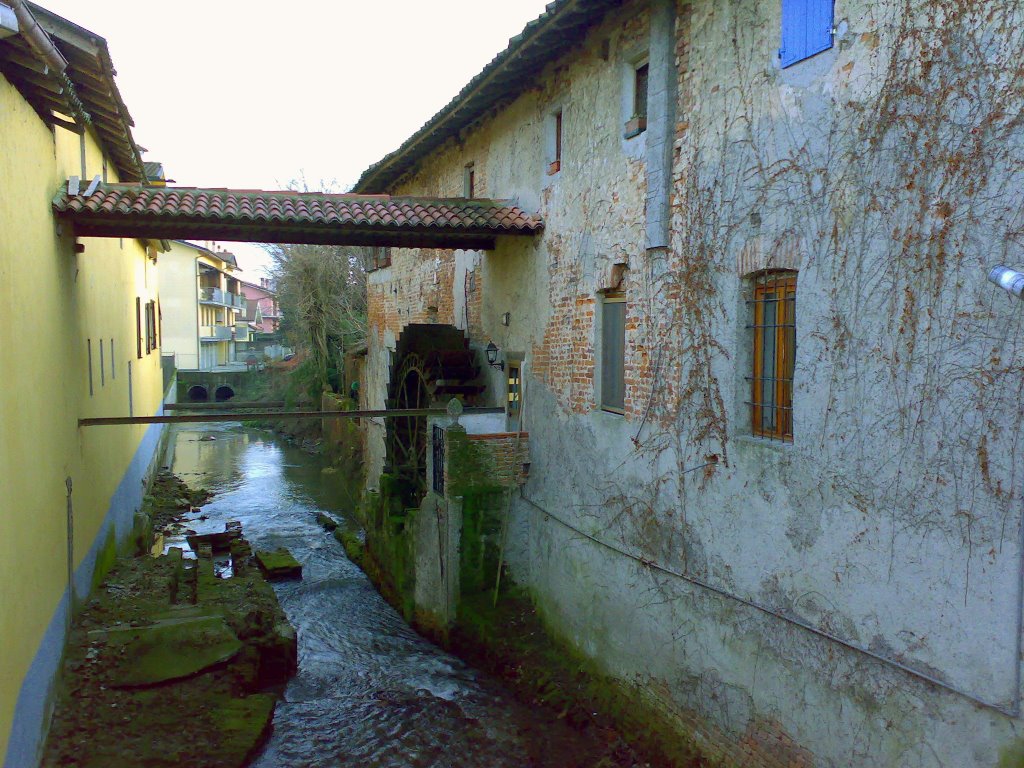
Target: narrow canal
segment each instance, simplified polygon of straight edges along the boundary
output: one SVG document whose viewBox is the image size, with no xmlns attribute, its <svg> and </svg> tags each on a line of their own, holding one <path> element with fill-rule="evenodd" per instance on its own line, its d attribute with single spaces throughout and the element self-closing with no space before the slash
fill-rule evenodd
<svg viewBox="0 0 1024 768">
<path fill-rule="evenodd" d="M 254 549 L 286 546 L 304 566 L 303 580 L 277 584 L 277 596 L 299 636 L 299 668 L 275 714 L 273 736 L 254 765 L 266 768 L 329 766 L 370 766 L 381 768 L 449 766 L 566 768 L 600 765 L 604 747 L 549 715 L 518 703 L 497 682 L 418 636 L 379 595 L 360 569 L 348 560 L 340 544 L 315 522 L 320 510 L 342 517 L 352 505 L 357 491 L 352 478 L 322 473 L 320 460 L 266 433 L 236 425 L 212 425 L 177 429 L 170 437 L 171 469 L 192 486 L 207 488 L 216 494 L 203 510 L 209 519 L 191 526 L 201 532 L 221 530 L 227 520 L 239 520 Z"/>
</svg>

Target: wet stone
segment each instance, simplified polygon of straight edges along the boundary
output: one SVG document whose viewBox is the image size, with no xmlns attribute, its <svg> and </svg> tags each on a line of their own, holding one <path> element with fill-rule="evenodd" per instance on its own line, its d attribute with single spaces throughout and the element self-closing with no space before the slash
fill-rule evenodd
<svg viewBox="0 0 1024 768">
<path fill-rule="evenodd" d="M 291 554 L 286 548 L 280 548 L 273 551 L 260 551 L 255 554 L 257 563 L 267 579 L 271 580 L 297 578 L 302 578 L 302 566 Z"/>
<path fill-rule="evenodd" d="M 106 633 L 108 649 L 120 657 L 120 662 L 112 673 L 111 680 L 116 687 L 141 687 L 186 678 L 228 661 L 238 653 L 242 644 L 220 616 L 200 616 L 202 617 L 163 620 L 148 626 L 112 630 Z"/>
<path fill-rule="evenodd" d="M 242 533 L 240 524 L 235 527 L 230 527 L 230 522 L 224 531 L 204 534 L 193 534 L 186 537 L 189 544 L 192 549 L 197 551 L 205 545 L 209 545 L 213 552 L 226 552 L 230 551 L 231 542 L 241 537 Z"/>
<path fill-rule="evenodd" d="M 338 528 L 338 522 L 328 515 L 321 513 L 317 513 L 317 521 L 326 531 L 333 531 Z"/>
</svg>

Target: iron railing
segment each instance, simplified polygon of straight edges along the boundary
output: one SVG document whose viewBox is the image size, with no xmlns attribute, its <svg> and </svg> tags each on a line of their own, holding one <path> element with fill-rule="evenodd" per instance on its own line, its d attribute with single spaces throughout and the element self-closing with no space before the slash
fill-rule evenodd
<svg viewBox="0 0 1024 768">
<path fill-rule="evenodd" d="M 445 430 L 437 425 L 433 425 L 432 442 L 432 487 L 434 491 L 440 495 L 444 495 L 444 472 L 445 450 Z"/>
</svg>

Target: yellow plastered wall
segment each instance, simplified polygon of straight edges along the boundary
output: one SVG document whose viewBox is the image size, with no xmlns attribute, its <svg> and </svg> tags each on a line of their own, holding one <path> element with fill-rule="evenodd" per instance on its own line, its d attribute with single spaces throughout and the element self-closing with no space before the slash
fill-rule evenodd
<svg viewBox="0 0 1024 768">
<path fill-rule="evenodd" d="M 52 214 L 51 199 L 69 175 L 81 175 L 80 136 L 60 129 L 50 130 L 4 77 L 0 76 L 0 277 L 0 506 L 0 632 L 5 650 L 0 656 L 0 754 L 5 754 L 20 688 L 67 588 L 67 503 L 65 478 L 72 478 L 74 523 L 74 566 L 78 568 L 100 533 L 113 496 L 147 431 L 144 426 L 78 428 L 78 417 L 126 415 L 129 410 L 129 361 L 131 365 L 132 410 L 136 415 L 157 413 L 162 399 L 159 349 L 137 358 L 135 297 L 145 302 L 158 298 L 157 269 L 138 240 L 80 239 L 84 252 L 76 255 L 74 239 Z M 102 174 L 102 153 L 92 134 L 85 135 L 87 174 Z M 92 387 L 90 392 L 90 349 L 92 358 Z M 108 180 L 117 181 L 111 166 Z"/>
<path fill-rule="evenodd" d="M 181 243 L 170 242 L 171 251 L 160 255 L 160 286 L 164 336 L 162 346 L 164 353 L 174 353 L 177 368 L 185 370 L 196 370 L 199 365 L 199 326 L 203 324 L 202 307 L 198 303 L 197 272 L 197 250 Z"/>
</svg>

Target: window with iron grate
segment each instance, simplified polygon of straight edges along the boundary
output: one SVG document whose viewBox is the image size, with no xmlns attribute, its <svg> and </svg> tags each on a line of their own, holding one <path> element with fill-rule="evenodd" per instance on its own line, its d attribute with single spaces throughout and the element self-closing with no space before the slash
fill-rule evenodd
<svg viewBox="0 0 1024 768">
<path fill-rule="evenodd" d="M 791 442 L 793 438 L 793 387 L 796 345 L 796 306 L 797 272 L 779 270 L 760 273 L 754 278 L 749 326 L 752 343 L 752 376 L 748 377 L 751 384 L 751 398 L 748 402 L 751 412 L 752 433 L 757 436 Z"/>
</svg>

